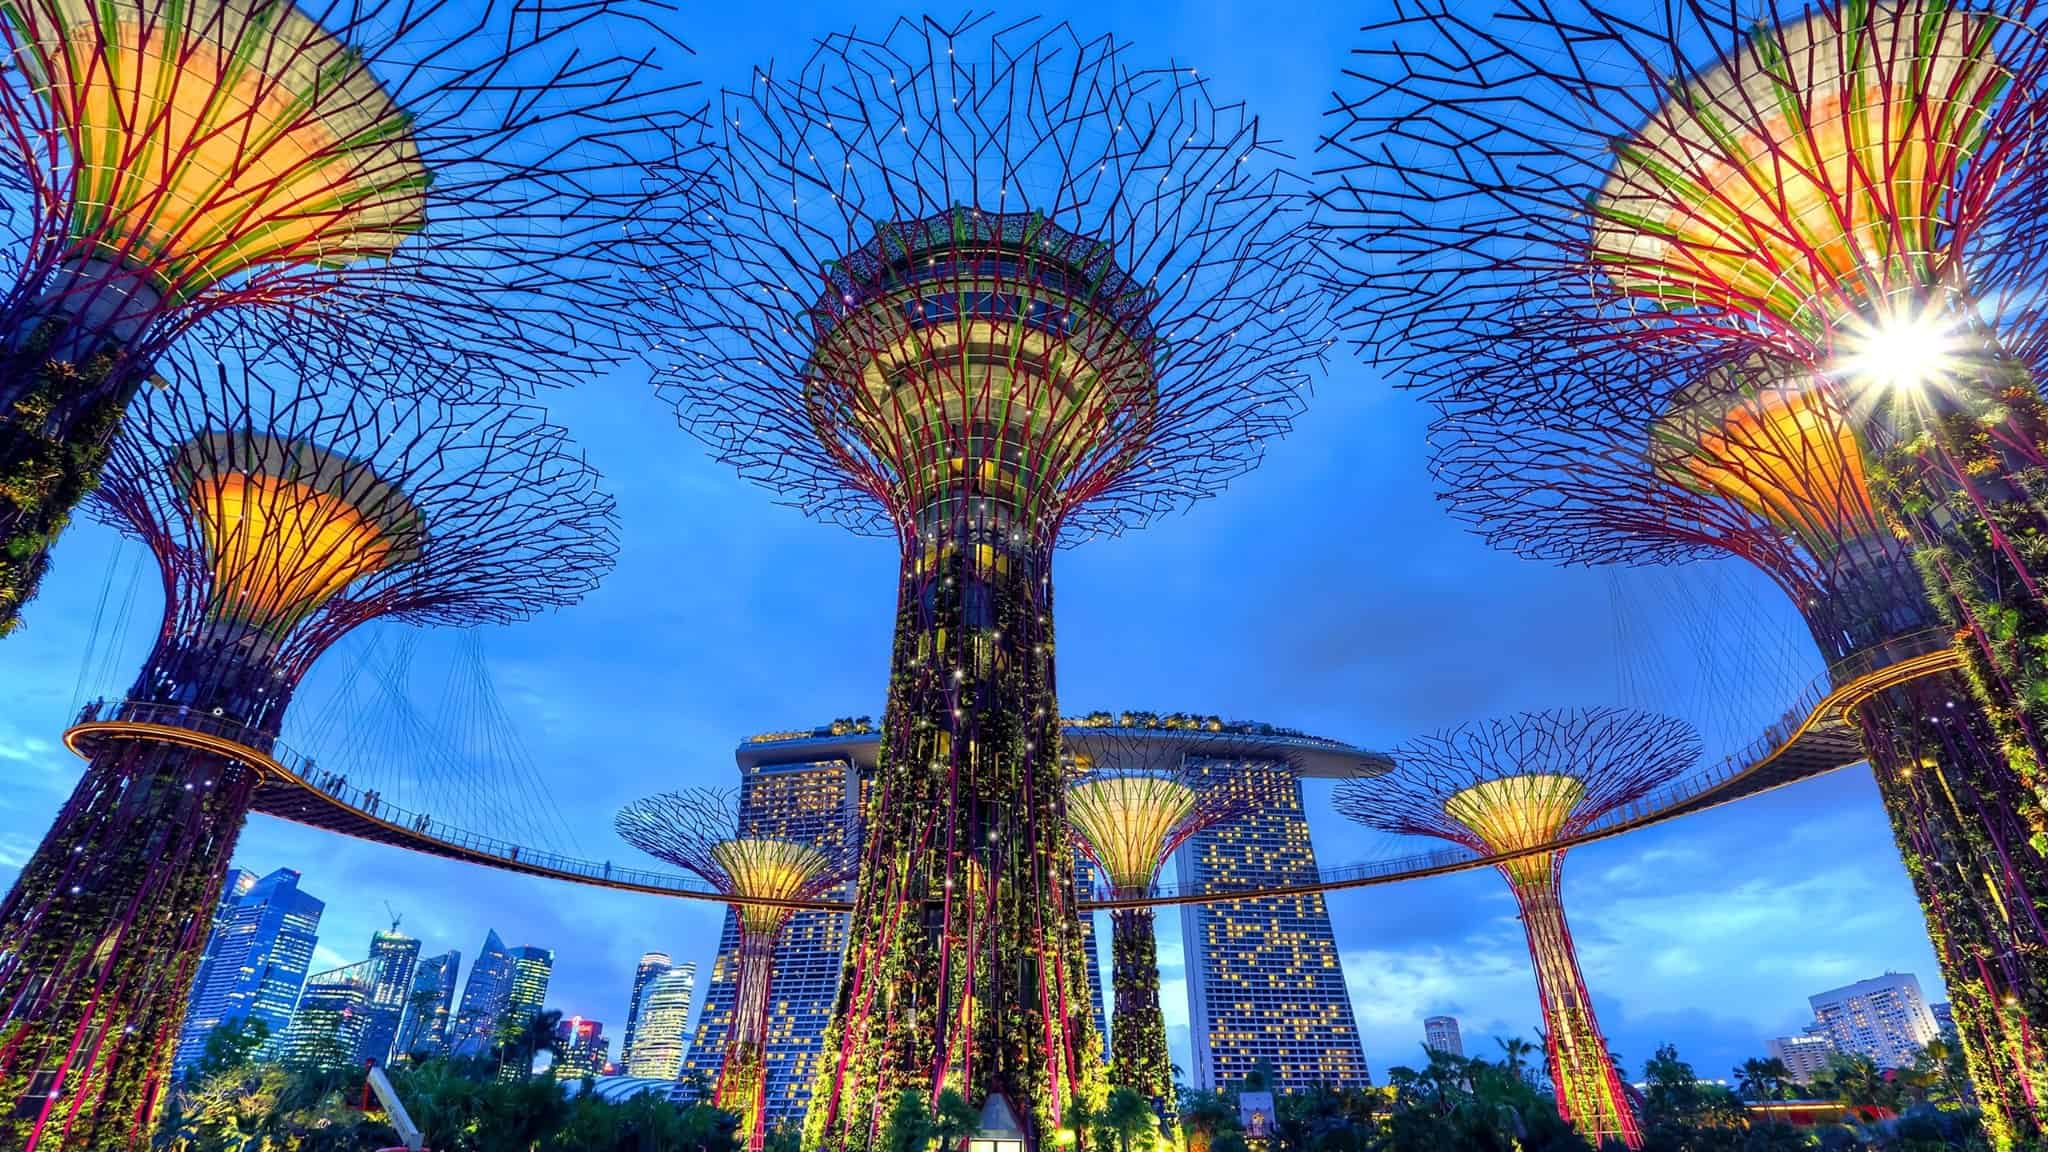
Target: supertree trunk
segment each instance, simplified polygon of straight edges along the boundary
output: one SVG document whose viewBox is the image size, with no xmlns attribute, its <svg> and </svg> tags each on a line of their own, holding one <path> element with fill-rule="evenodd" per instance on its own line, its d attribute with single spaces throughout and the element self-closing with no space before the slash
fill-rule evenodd
<svg viewBox="0 0 2048 1152">
<path fill-rule="evenodd" d="M 157 744 L 119 741 L 97 756 L 0 908 L 0 999 L 8 1014 L 0 1034 L 0 1145 L 24 1149 L 128 1149 L 145 1145 L 165 1088 L 193 977 L 234 846 L 258 785 L 254 771 L 205 753 Z"/>
<path fill-rule="evenodd" d="M 775 947 L 775 936 L 743 928 L 737 958 L 737 987 L 714 1099 L 715 1106 L 740 1118 L 735 1137 L 752 1152 L 760 1152 L 765 1142 L 765 1048 Z"/>
<path fill-rule="evenodd" d="M 2031 1147 L 2042 1138 L 2041 1093 L 2044 1086 L 2043 1011 L 2048 1005 L 2048 938 L 2032 894 L 2045 891 L 2040 857 L 2027 842 L 2027 828 L 2011 805 L 2010 770 L 1960 676 L 1945 674 L 1889 690 L 1856 710 L 1866 749 L 1907 869 L 1923 907 L 1988 1133 L 1997 1147 Z"/>
<path fill-rule="evenodd" d="M 1968 676 L 1945 672 L 1886 690 L 1856 707 L 1855 719 L 1906 869 L 1915 887 L 1957 1019 L 1961 1041 L 1990 1134 L 2000 1148 L 2039 1139 L 2042 1130 L 2041 1101 L 2048 1084 L 2041 1029 L 2048 1023 L 2048 934 L 2041 907 L 2048 898 L 2048 860 L 2043 857 L 2042 810 L 2021 769 L 2031 761 L 2001 737 L 2000 723 Z M 1808 603 L 1808 624 L 1831 661 L 1871 650 L 1890 636 L 1938 624 L 1917 572 L 1895 553 L 1865 556 L 1858 569 L 1844 574 L 1833 597 Z"/>
<path fill-rule="evenodd" d="M 1517 900 L 1538 986 L 1547 1043 L 1548 1070 L 1561 1116 L 1594 1144 L 1608 1138 L 1619 1139 L 1632 1149 L 1643 1146 L 1640 1129 L 1598 1026 L 1580 970 L 1560 898 L 1561 854 L 1543 854 L 1518 860 L 1502 867 Z"/>
<path fill-rule="evenodd" d="M 48 550 L 75 508 L 97 483 L 123 412 L 151 368 L 147 356 L 134 354 L 130 348 L 142 319 L 160 302 L 155 288 L 131 274 L 109 273 L 101 262 L 87 261 L 81 268 L 61 274 L 64 286 L 26 316 L 5 320 L 14 331 L 0 335 L 0 636 L 17 628 L 21 607 L 33 597 L 48 565 Z"/>
<path fill-rule="evenodd" d="M 865 811 L 865 840 L 840 999 L 807 1129 L 807 1147 L 866 1148 L 894 1096 L 906 1088 L 937 1094 L 950 1086 L 977 1107 L 994 1093 L 1007 1097 L 1034 1144 L 1052 1130 L 1083 1073 L 1076 1060 L 1092 1039 L 1081 959 L 1079 923 L 1072 900 L 1055 693 L 1049 549 L 1036 542 L 1017 548 L 1003 527 L 971 535 L 956 525 L 952 533 L 907 534 L 883 748 Z"/>
<path fill-rule="evenodd" d="M 1112 934 L 1114 1006 L 1111 1048 L 1111 1076 L 1114 1086 L 1128 1088 L 1146 1097 L 1170 1131 L 1178 1108 L 1160 998 L 1154 910 L 1140 907 L 1112 911 Z"/>
</svg>

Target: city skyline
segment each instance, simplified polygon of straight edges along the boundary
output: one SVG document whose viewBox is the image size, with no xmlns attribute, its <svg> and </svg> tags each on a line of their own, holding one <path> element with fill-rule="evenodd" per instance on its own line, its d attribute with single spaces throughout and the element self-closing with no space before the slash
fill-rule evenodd
<svg viewBox="0 0 2048 1152">
<path fill-rule="evenodd" d="M 1250 716 L 1381 746 L 1438 724 L 1516 707 L 1614 699 L 1620 677 L 1606 576 L 1557 572 L 1488 554 L 1431 507 L 1416 445 L 1420 408 L 1344 361 L 1334 363 L 1303 425 L 1229 495 L 1145 534 L 1062 558 L 1062 695 L 1075 708 L 1146 705 Z M 890 548 L 837 535 L 766 504 L 690 447 L 658 404 L 610 380 L 550 400 L 619 486 L 629 549 L 619 574 L 584 609 L 488 638 L 509 695 L 586 856 L 627 860 L 605 825 L 617 802 L 659 786 L 732 783 L 731 734 L 807 718 L 880 710 L 877 649 L 887 630 L 869 611 L 893 580 Z M 1602 1019 L 1634 1073 L 1657 1039 L 1670 1038 L 1709 1075 L 1800 1023 L 1806 993 L 1886 969 L 1935 971 L 1865 771 L 1859 769 L 1574 853 L 1575 915 Z M 630 969 L 640 952 L 661 947 L 710 972 L 721 914 L 717 907 L 603 893 L 478 870 L 256 819 L 235 862 L 254 871 L 315 867 L 307 885 L 350 906 L 330 907 L 316 972 L 352 961 L 393 900 L 428 951 L 472 950 L 488 928 L 559 950 L 550 1007 L 623 1022 Z M 1529 1035 L 1532 997 L 1486 877 L 1458 876 L 1331 898 L 1332 918 L 1371 1067 L 1416 1062 L 1422 1015 L 1455 1010 L 1477 1052 L 1490 1034 Z M 30 778 L 3 811 L 0 857 L 13 862 L 39 836 L 79 766 L 54 740 L 66 721 L 109 554 L 103 529 L 81 523 L 58 550 L 59 573 L 30 613 L 30 628 L 0 647 L 0 675 L 21 701 L 0 726 L 0 754 Z M 1168 29 L 1133 4 L 1075 14 L 1088 29 L 1128 28 L 1148 50 L 1185 55 L 1273 116 L 1285 140 L 1306 146 L 1323 89 L 1353 37 L 1349 19 L 1321 12 L 1306 20 L 1327 58 L 1285 70 L 1233 61 L 1229 45 L 1271 46 L 1273 34 L 1242 12 L 1207 15 Z M 692 38 L 718 76 L 789 35 L 712 18 Z M 1275 532 L 1327 541 L 1292 574 L 1305 594 L 1267 586 Z M 1310 802 L 1326 864 L 1405 851 L 1406 847 L 1335 839 L 1324 796 Z M 1669 861 L 1717 861 L 1715 874 L 1653 889 L 1641 873 Z M 1651 962 L 1632 972 L 1614 955 L 1619 925 L 1648 926 Z M 1176 917 L 1161 918 L 1166 1003 L 1182 1002 Z M 843 574 L 815 596 L 794 597 L 777 570 L 791 564 Z M 1359 522 L 1410 541 L 1411 556 L 1390 567 Z M 1147 620 L 1125 618 L 1130 590 L 1162 573 Z M 843 26 L 849 9 L 824 9 L 798 20 L 803 36 Z M 1546 667 L 1501 666 L 1498 652 L 1554 651 Z M 1688 923 L 1661 905 L 1683 893 L 1701 898 Z M 1811 917 L 1841 924 L 1843 939 L 1813 942 Z M 1186 1022 L 1171 1017 L 1176 1057 L 1186 1066 Z M 674 532 L 672 504 L 688 503 L 687 531 Z M 1778 710 L 1752 700 L 1757 728 Z"/>
</svg>

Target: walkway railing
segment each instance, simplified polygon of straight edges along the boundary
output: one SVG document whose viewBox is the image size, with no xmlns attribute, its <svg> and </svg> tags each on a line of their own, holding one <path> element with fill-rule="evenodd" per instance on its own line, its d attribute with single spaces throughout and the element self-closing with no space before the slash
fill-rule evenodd
<svg viewBox="0 0 2048 1152">
<path fill-rule="evenodd" d="M 268 777 L 257 795 L 257 809 L 287 819 L 417 851 L 544 877 L 611 888 L 718 901 L 728 899 L 697 878 L 569 857 L 447 825 L 428 814 L 408 810 L 327 770 L 268 733 L 221 716 L 178 705 L 99 700 L 87 704 L 65 741 L 77 750 L 99 738 L 149 739 L 149 728 L 191 731 L 240 745 L 269 762 L 258 766 Z M 1183 893 L 1168 884 L 1144 900 L 1083 902 L 1083 908 L 1196 903 L 1315 893 L 1479 867 L 1542 851 L 1556 851 L 1768 789 L 1734 789 L 1730 785 L 1765 772 L 1812 732 L 1850 736 L 1834 699 L 1857 699 L 1858 683 L 1906 661 L 1932 656 L 1954 642 L 1949 632 L 1933 629 L 1902 637 L 1839 664 L 1814 679 L 1757 739 L 1709 768 L 1631 804 L 1609 811 L 1575 836 L 1525 852 L 1490 856 L 1460 847 L 1320 869 L 1315 880 L 1303 883 L 1278 874 L 1246 876 L 1242 885 Z M 851 906 L 841 900 L 770 902 L 812 910 L 845 911 Z M 1859 761 L 1860 749 L 1850 758 L 1818 769 L 1823 772 Z M 1808 771 L 1780 782 L 1816 775 Z"/>
</svg>

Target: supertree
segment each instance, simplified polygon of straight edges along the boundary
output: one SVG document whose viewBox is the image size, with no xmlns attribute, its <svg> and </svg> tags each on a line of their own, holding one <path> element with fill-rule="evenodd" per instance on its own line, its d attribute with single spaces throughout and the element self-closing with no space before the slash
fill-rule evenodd
<svg viewBox="0 0 2048 1152">
<path fill-rule="evenodd" d="M 642 163 L 669 138 L 657 68 L 664 38 L 638 0 L 315 0 L 20 0 L 0 10 L 0 632 L 13 628 L 47 565 L 48 548 L 93 482 L 124 410 L 145 378 L 192 382 L 223 346 L 263 352 L 306 379 L 334 372 L 365 383 L 466 395 L 575 379 L 624 348 L 617 242 L 642 197 Z"/>
<path fill-rule="evenodd" d="M 1439 4 L 1402 11 L 1353 74 L 1366 90 L 1340 103 L 1331 220 L 1348 252 L 1360 343 L 1439 404 L 1435 467 L 1452 505 L 1502 547 L 1574 563 L 1659 563 L 1729 552 L 1755 562 L 1791 595 L 1840 683 L 1866 682 L 1850 704 L 1927 917 L 1993 1134 L 2001 1143 L 2037 1135 L 2048 1006 L 2048 859 L 2029 638 L 2043 619 L 2024 556 L 2038 536 L 2038 399 L 2023 367 L 2039 356 L 2040 159 L 2035 141 L 2044 54 L 2034 5 L 1827 4 L 1786 17 L 1680 2 L 1639 23 L 1578 4 L 1517 0 L 1492 24 Z M 1907 680 L 1926 665 L 1908 660 L 1953 632 L 1965 672 Z"/>
<path fill-rule="evenodd" d="M 1495 866 L 1516 896 L 1542 1005 L 1549 1074 L 1561 1115 L 1595 1144 L 1612 1137 L 1635 1149 L 1643 1144 L 1641 1130 L 1594 1016 L 1561 902 L 1562 847 L 1546 847 L 1577 834 L 1606 814 L 1645 796 L 1698 762 L 1702 742 L 1689 724 L 1660 715 L 1615 707 L 1525 713 L 1463 725 L 1405 742 L 1395 750 L 1393 772 L 1341 782 L 1334 801 L 1339 812 L 1368 827 L 1395 833 L 1440 837 L 1489 856 L 1507 856 Z"/>
<path fill-rule="evenodd" d="M 1069 746 L 1077 773 L 1067 789 L 1067 812 L 1074 844 L 1099 868 L 1112 900 L 1140 900 L 1150 895 L 1161 867 L 1186 840 L 1237 815 L 1250 802 L 1247 793 L 1191 766 L 1208 746 L 1200 737 L 1163 742 L 1150 733 L 1119 732 L 1114 734 L 1089 733 L 1082 747 Z M 1111 1082 L 1146 1097 L 1170 1128 L 1176 1109 L 1174 1078 L 1160 1001 L 1154 909 L 1136 905 L 1112 908 L 1112 961 Z"/>
<path fill-rule="evenodd" d="M 687 427 L 726 460 L 812 514 L 899 542 L 899 589 L 883 748 L 865 813 L 866 838 L 841 994 L 807 1128 L 807 1145 L 865 1149 L 900 1091 L 956 1088 L 996 1126 L 1016 1125 L 1034 1145 L 1056 1129 L 1063 1105 L 1095 1074 L 1072 891 L 1054 677 L 1051 554 L 1056 545 L 1134 527 L 1218 489 L 1288 425 L 1307 377 L 1333 338 L 1304 195 L 1253 116 L 1214 99 L 1191 67 L 1140 68 L 1125 44 L 1031 21 L 995 29 L 980 15 L 954 23 L 900 20 L 880 37 L 830 35 L 794 76 L 763 68 L 720 97 L 706 160 L 670 172 L 669 230 L 652 230 L 649 276 L 666 281 L 667 389 Z"/>
<path fill-rule="evenodd" d="M 162 628 L 139 677 L 112 715 L 87 715 L 95 738 L 74 744 L 90 760 L 84 776 L 0 907 L 0 1001 L 9 1007 L 0 1042 L 0 1144 L 24 1148 L 129 1148 L 146 1142 L 169 1070 L 195 967 L 238 833 L 260 790 L 307 787 L 269 754 L 296 686 L 314 661 L 347 632 L 375 619 L 448 627 L 512 621 L 578 599 L 609 566 L 613 550 L 612 505 L 563 434 L 528 407 L 394 403 L 350 387 L 269 387 L 251 375 L 206 389 L 151 391 L 131 415 L 89 506 L 99 518 L 148 546 L 159 562 L 165 598 Z"/>
<path fill-rule="evenodd" d="M 614 820 L 619 834 L 629 843 L 700 878 L 730 899 L 739 925 L 736 988 L 714 1099 L 715 1106 L 739 1116 L 737 1136 L 753 1152 L 763 1149 L 767 1135 L 765 1086 L 767 1027 L 777 941 L 800 902 L 820 898 L 850 878 L 858 861 L 852 852 L 825 850 L 795 838 L 750 835 L 743 827 L 739 792 L 698 788 L 655 795 L 626 806 Z"/>
</svg>

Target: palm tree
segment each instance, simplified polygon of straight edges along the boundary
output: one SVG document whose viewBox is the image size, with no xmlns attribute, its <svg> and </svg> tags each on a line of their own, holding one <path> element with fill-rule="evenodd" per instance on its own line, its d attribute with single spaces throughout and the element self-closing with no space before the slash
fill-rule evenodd
<svg viewBox="0 0 2048 1152">
<path fill-rule="evenodd" d="M 497 1037 L 498 1080 L 523 1080 L 530 1076 L 533 1062 L 543 1049 L 559 1056 L 558 1030 L 563 1016 L 559 1010 L 544 1010 L 523 1018 L 511 1014 L 500 1021 Z M 507 1058 L 519 1059 L 517 1063 L 508 1067 Z"/>
<path fill-rule="evenodd" d="M 947 1088 L 940 1094 L 931 1124 L 931 1133 L 938 1140 L 940 1150 L 953 1149 L 960 1140 L 979 1131 L 981 1118 L 955 1089 Z"/>
<path fill-rule="evenodd" d="M 1511 1074 L 1517 1078 L 1526 1080 L 1528 1078 L 1525 1070 L 1528 1059 L 1537 1052 L 1537 1046 L 1524 1039 L 1512 1036 L 1505 1039 L 1496 1037 L 1496 1043 L 1503 1052 L 1503 1064 Z"/>
<path fill-rule="evenodd" d="M 1779 1058 L 1766 1059 L 1750 1058 L 1732 1070 L 1739 1094 L 1746 1100 L 1759 1102 L 1783 1099 L 1791 1076 L 1790 1071 Z"/>
<path fill-rule="evenodd" d="M 1132 1152 L 1133 1140 L 1138 1140 L 1137 1146 L 1141 1152 L 1152 1144 L 1151 1135 L 1157 1131 L 1158 1119 L 1147 1099 L 1130 1088 L 1118 1087 L 1111 1091 L 1101 1117 L 1101 1124 L 1117 1140 L 1119 1152 Z"/>
</svg>

